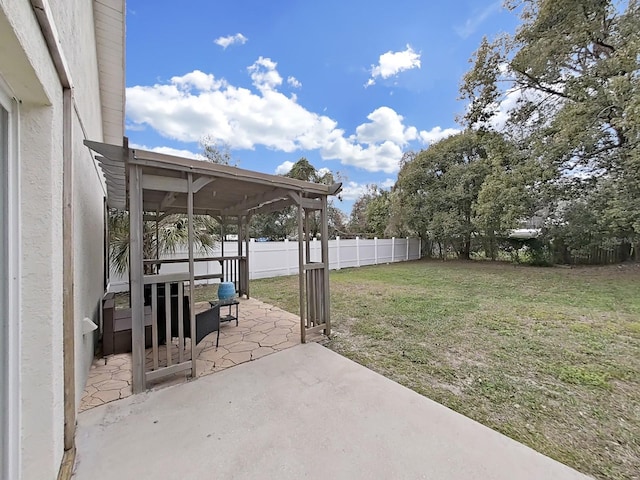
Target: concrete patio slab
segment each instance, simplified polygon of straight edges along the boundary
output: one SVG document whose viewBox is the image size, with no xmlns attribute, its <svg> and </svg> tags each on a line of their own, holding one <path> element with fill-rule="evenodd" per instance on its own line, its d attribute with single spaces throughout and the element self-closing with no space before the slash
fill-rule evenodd
<svg viewBox="0 0 640 480">
<path fill-rule="evenodd" d="M 431 479 L 450 480 L 587 479 L 587 477 L 504 436 L 430 400 L 317 344 L 311 343 L 294 347 L 185 384 L 137 395 L 83 412 L 78 416 L 76 480 L 110 480 L 114 478 L 191 479 L 227 478 L 240 479 Z"/>
</svg>

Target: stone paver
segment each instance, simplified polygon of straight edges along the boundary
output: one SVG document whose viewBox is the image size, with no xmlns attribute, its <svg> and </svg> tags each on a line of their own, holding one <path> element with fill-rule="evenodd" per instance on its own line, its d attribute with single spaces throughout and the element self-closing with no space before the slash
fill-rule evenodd
<svg viewBox="0 0 640 480">
<path fill-rule="evenodd" d="M 226 355 L 225 355 L 224 359 L 229 360 L 235 364 L 243 363 L 251 360 L 252 356 L 251 351 L 241 351 L 239 352 L 232 352 Z"/>
<path fill-rule="evenodd" d="M 270 334 L 267 338 L 260 342 L 260 346 L 274 347 L 280 344 L 282 344 L 288 342 L 287 336 L 285 335 L 279 335 L 271 336 Z"/>
<path fill-rule="evenodd" d="M 227 348 L 230 352 L 234 353 L 239 352 L 249 352 L 256 349 L 260 347 L 259 343 L 253 342 L 242 341 L 232 345 Z"/>
<path fill-rule="evenodd" d="M 275 352 L 274 348 L 269 347 L 265 347 L 263 346 L 259 348 L 252 351 L 252 360 L 256 360 L 257 359 Z"/>
<path fill-rule="evenodd" d="M 253 332 L 244 335 L 243 340 L 246 341 L 259 343 L 267 337 L 268 336 L 264 333 L 260 332 Z"/>
<path fill-rule="evenodd" d="M 106 380 L 93 385 L 100 391 L 115 390 L 119 391 L 121 389 L 129 385 L 129 381 L 115 380 Z"/>
<path fill-rule="evenodd" d="M 120 399 L 120 394 L 119 390 L 108 390 L 106 391 L 99 391 L 92 396 L 102 400 L 104 403 Z"/>
<path fill-rule="evenodd" d="M 300 344 L 299 317 L 295 315 L 255 299 L 240 299 L 238 327 L 235 322 L 223 323 L 220 330 L 219 347 L 215 347 L 216 333 L 207 336 L 197 347 L 198 356 L 196 360 L 197 369 L 200 376 L 215 373 L 245 362 L 251 361 Z M 131 376 L 131 357 L 129 353 L 113 355 L 105 358 L 95 358 L 83 394 L 79 410 L 82 411 L 132 395 Z M 183 372 L 162 381 L 154 382 L 149 388 L 159 388 L 186 382 L 190 378 Z M 179 353 L 175 340 L 171 346 L 171 356 L 174 363 L 178 363 Z M 153 355 L 150 348 L 145 354 L 146 365 L 150 368 L 153 364 Z M 209 308 L 208 302 L 196 303 L 195 312 L 198 313 Z M 159 362 L 165 361 L 167 356 L 166 348 L 162 346 L 159 350 Z M 184 354 L 185 359 L 189 357 L 191 345 L 187 338 Z"/>
</svg>

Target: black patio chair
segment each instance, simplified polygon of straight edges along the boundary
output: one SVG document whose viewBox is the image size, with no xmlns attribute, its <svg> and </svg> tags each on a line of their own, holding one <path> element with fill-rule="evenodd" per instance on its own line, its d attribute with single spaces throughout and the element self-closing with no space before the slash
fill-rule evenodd
<svg viewBox="0 0 640 480">
<path fill-rule="evenodd" d="M 196 315 L 196 346 L 204 337 L 217 330 L 216 347 L 218 348 L 220 331 L 220 305 L 215 305 L 207 310 Z"/>
</svg>

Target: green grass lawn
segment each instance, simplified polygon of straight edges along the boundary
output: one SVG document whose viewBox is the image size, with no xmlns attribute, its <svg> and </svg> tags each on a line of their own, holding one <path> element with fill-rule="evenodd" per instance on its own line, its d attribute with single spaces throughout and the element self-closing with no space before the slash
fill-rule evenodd
<svg viewBox="0 0 640 480">
<path fill-rule="evenodd" d="M 331 272 L 332 339 L 326 344 L 332 349 L 412 389 L 587 474 L 600 478 L 637 479 L 640 471 L 640 265 L 582 268 L 537 268 L 490 262 L 450 262 L 420 261 Z M 251 281 L 251 295 L 292 312 L 298 312 L 298 276 Z"/>
</svg>

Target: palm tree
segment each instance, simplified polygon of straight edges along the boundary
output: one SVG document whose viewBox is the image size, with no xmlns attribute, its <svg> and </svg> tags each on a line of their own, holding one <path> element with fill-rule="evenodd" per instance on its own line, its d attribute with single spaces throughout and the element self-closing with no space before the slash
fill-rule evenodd
<svg viewBox="0 0 640 480">
<path fill-rule="evenodd" d="M 188 221 L 185 216 L 174 214 L 173 215 L 159 216 L 157 222 L 153 220 L 143 222 L 143 258 L 152 259 L 164 253 L 175 253 L 177 248 L 188 244 Z M 122 275 L 127 273 L 129 265 L 129 213 L 113 210 L 109 212 L 109 255 L 111 268 L 114 272 Z M 201 251 L 208 252 L 212 250 L 218 238 L 216 221 L 207 215 L 193 215 L 195 248 Z M 157 273 L 157 268 L 151 265 L 145 265 L 145 274 Z"/>
</svg>

